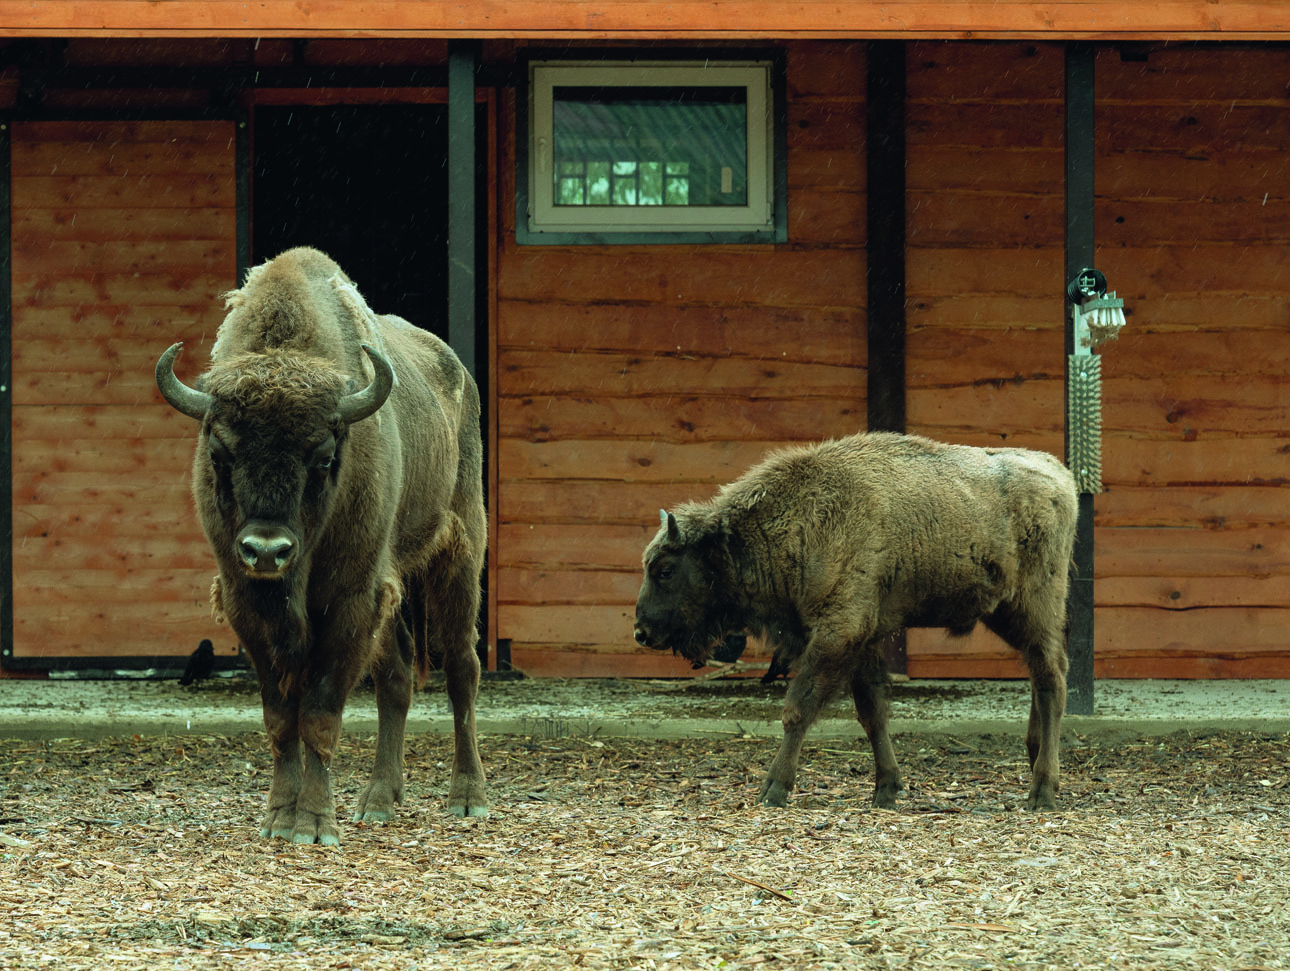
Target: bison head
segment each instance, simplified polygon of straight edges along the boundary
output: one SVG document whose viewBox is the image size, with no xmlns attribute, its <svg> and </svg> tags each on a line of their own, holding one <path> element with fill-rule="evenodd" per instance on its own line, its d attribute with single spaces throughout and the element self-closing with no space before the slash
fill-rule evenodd
<svg viewBox="0 0 1290 971">
<path fill-rule="evenodd" d="M 240 355 L 213 365 L 197 390 L 186 385 L 174 375 L 173 362 L 181 345 L 175 344 L 162 355 L 156 367 L 157 384 L 167 402 L 183 414 L 202 422 L 194 468 L 194 491 L 202 523 L 218 559 L 251 579 L 272 580 L 284 578 L 308 551 L 328 516 L 337 492 L 349 426 L 375 413 L 386 401 L 396 380 L 390 364 L 379 352 L 363 344 L 376 374 L 366 388 L 354 389 L 351 379 L 327 362 L 277 353 Z"/>
<path fill-rule="evenodd" d="M 744 625 L 737 606 L 729 596 L 726 539 L 720 526 L 689 519 L 684 530 L 673 513 L 661 511 L 661 525 L 658 533 L 646 549 L 643 557 L 644 577 L 636 605 L 634 637 L 639 644 L 658 650 L 671 649 L 700 667 L 706 663 L 713 649 L 731 633 L 741 631 Z"/>
</svg>

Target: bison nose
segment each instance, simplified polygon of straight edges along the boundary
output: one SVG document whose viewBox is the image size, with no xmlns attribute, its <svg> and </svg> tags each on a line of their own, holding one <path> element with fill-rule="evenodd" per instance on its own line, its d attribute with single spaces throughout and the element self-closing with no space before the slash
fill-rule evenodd
<svg viewBox="0 0 1290 971">
<path fill-rule="evenodd" d="M 652 640 L 648 632 L 644 627 L 637 625 L 634 629 L 634 638 L 638 644 L 649 647 L 652 646 Z"/>
<path fill-rule="evenodd" d="M 239 537 L 238 544 L 239 552 L 245 564 L 253 571 L 259 573 L 278 573 L 288 565 L 294 552 L 295 544 L 292 538 L 280 532 L 245 532 Z"/>
</svg>

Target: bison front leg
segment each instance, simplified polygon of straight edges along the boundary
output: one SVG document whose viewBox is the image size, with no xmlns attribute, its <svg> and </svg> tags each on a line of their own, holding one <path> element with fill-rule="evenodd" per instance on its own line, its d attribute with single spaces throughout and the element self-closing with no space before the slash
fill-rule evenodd
<svg viewBox="0 0 1290 971">
<path fill-rule="evenodd" d="M 852 674 L 851 685 L 857 716 L 871 744 L 875 765 L 875 786 L 872 804 L 878 808 L 892 808 L 903 785 L 888 729 L 890 713 L 890 682 L 881 658 L 875 654 L 866 657 L 859 668 Z"/>
<path fill-rule="evenodd" d="M 799 665 L 798 673 L 789 684 L 783 712 L 784 737 L 762 784 L 759 798 L 762 805 L 784 807 L 794 786 L 803 742 L 807 731 L 836 692 L 841 680 L 832 664 L 821 663 L 812 643 L 807 649 Z"/>
<path fill-rule="evenodd" d="M 264 817 L 260 832 L 262 838 L 291 838 L 295 823 L 296 805 L 302 783 L 301 749 L 297 721 L 297 710 L 284 699 L 275 686 L 263 686 L 262 691 L 265 724 L 273 760 L 273 776 Z"/>
<path fill-rule="evenodd" d="M 290 839 L 294 843 L 336 846 L 340 844 L 340 831 L 335 812 L 330 776 L 330 764 L 339 740 L 341 728 L 341 708 L 329 705 L 315 709 L 307 705 L 300 715 L 301 738 L 305 745 L 304 768 Z"/>
</svg>

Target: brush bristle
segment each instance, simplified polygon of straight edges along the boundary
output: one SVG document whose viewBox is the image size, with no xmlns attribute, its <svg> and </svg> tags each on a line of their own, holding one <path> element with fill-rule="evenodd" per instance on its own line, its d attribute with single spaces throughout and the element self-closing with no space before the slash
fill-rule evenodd
<svg viewBox="0 0 1290 971">
<path fill-rule="evenodd" d="M 1103 491 L 1101 476 L 1101 434 L 1102 430 L 1100 358 L 1090 355 L 1072 355 L 1069 360 L 1067 416 L 1068 440 L 1068 465 L 1075 478 L 1080 493 L 1097 494 Z"/>
</svg>

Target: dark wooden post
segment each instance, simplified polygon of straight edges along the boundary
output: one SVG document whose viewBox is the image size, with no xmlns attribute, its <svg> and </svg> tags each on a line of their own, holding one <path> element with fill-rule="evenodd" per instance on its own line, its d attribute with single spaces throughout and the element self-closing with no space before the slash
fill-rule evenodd
<svg viewBox="0 0 1290 971">
<path fill-rule="evenodd" d="M 475 41 L 452 41 L 449 45 L 448 90 L 448 282 L 449 344 L 470 373 L 476 377 L 476 175 L 475 88 L 480 56 L 480 44 Z"/>
<path fill-rule="evenodd" d="M 906 372 L 905 183 L 906 149 L 905 136 L 906 46 L 902 41 L 881 40 L 867 44 L 867 125 L 866 129 L 867 195 L 867 421 L 869 430 L 904 432 L 906 427 Z M 893 673 L 907 674 L 906 638 L 903 632 L 891 637 L 884 648 L 889 668 Z"/>
<path fill-rule="evenodd" d="M 1065 46 L 1066 114 L 1065 143 L 1066 182 L 1065 210 L 1066 220 L 1065 275 L 1062 300 L 1067 365 L 1076 348 L 1074 328 L 1064 284 L 1077 276 L 1083 268 L 1094 266 L 1094 78 L 1095 52 L 1091 43 L 1069 42 Z M 1093 495 L 1086 493 L 1079 494 L 1079 514 L 1068 605 L 1070 667 L 1067 682 L 1068 693 L 1067 710 L 1073 714 L 1092 714 L 1094 709 L 1094 618 Z M 1067 426 L 1066 459 L 1070 461 L 1070 430 Z"/>
<path fill-rule="evenodd" d="M 476 356 L 477 336 L 477 240 L 476 82 L 481 56 L 481 44 L 477 41 L 449 41 L 448 86 L 448 315 L 449 344 L 471 375 L 479 382 Z M 482 669 L 488 670 L 487 596 L 480 606 L 478 653 Z"/>
</svg>

